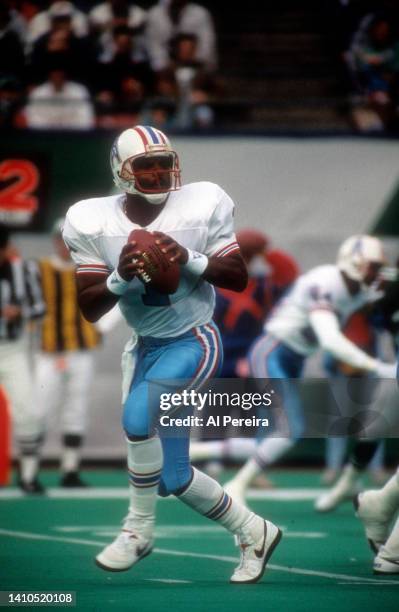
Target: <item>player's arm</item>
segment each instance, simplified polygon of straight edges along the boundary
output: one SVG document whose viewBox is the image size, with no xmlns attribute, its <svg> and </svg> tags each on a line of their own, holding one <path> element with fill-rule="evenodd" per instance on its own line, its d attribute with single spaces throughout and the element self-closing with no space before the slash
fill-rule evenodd
<svg viewBox="0 0 399 612">
<path fill-rule="evenodd" d="M 108 275 L 84 273 L 77 271 L 76 278 L 78 301 L 79 306 L 85 319 L 93 323 L 97 321 L 110 310 L 113 308 L 118 301 L 120 296 L 110 292 L 106 283 Z"/>
<path fill-rule="evenodd" d="M 213 256 L 207 257 L 206 255 L 189 250 L 177 243 L 174 239 L 167 235 L 160 232 L 152 232 L 157 238 L 157 242 L 167 256 L 168 255 L 172 262 L 177 261 L 181 266 L 185 267 L 194 274 L 196 274 L 215 286 L 239 292 L 243 291 L 247 287 L 248 277 L 247 270 L 243 259 L 239 251 L 238 245 L 235 246 L 234 253 L 223 256 Z"/>
<path fill-rule="evenodd" d="M 329 353 L 337 359 L 357 369 L 374 373 L 381 377 L 385 377 L 389 378 L 394 377 L 394 368 L 393 364 L 386 364 L 378 360 L 371 357 L 359 348 L 343 335 L 339 327 L 339 322 L 333 310 L 321 309 L 313 309 L 309 316 L 310 322 L 322 349 Z"/>
<path fill-rule="evenodd" d="M 142 262 L 138 259 L 141 253 L 137 251 L 135 242 L 129 242 L 123 247 L 121 251 L 117 268 L 109 274 L 109 271 L 92 273 L 85 271 L 86 266 L 77 268 L 76 277 L 79 306 L 85 318 L 91 322 L 96 322 L 104 315 L 112 309 L 126 290 L 130 282 L 138 273 L 142 272 Z"/>
<path fill-rule="evenodd" d="M 141 269 L 140 261 L 137 257 L 136 243 L 132 242 L 125 244 L 120 253 L 118 264 L 116 270 L 110 270 L 91 237 L 80 231 L 76 227 L 76 218 L 71 220 L 69 212 L 66 217 L 63 232 L 63 238 L 70 251 L 72 258 L 77 265 L 76 274 L 77 295 L 79 306 L 85 318 L 91 322 L 96 322 L 105 314 L 112 309 L 126 290 L 137 271 Z"/>
<path fill-rule="evenodd" d="M 223 257 L 212 256 L 208 258 L 208 264 L 202 276 L 206 280 L 215 286 L 226 289 L 229 289 L 238 292 L 244 291 L 248 282 L 248 275 L 246 266 L 239 250 L 233 254 Z"/>
</svg>

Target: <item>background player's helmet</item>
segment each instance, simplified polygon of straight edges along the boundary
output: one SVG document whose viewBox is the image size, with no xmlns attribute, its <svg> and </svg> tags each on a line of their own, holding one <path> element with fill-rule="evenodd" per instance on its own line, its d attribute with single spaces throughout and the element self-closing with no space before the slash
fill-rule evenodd
<svg viewBox="0 0 399 612">
<path fill-rule="evenodd" d="M 266 235 L 256 229 L 248 228 L 237 231 L 236 235 L 237 241 L 239 245 L 241 253 L 245 261 L 248 262 L 256 255 L 262 254 L 266 251 L 268 244 L 268 239 Z"/>
<path fill-rule="evenodd" d="M 355 235 L 345 240 L 339 249 L 337 259 L 337 265 L 340 270 L 345 273 L 348 278 L 362 283 L 365 279 L 371 264 L 385 265 L 386 261 L 381 241 L 374 237 L 366 235 Z"/>
<path fill-rule="evenodd" d="M 181 174 L 178 157 L 164 133 L 157 129 L 149 126 L 135 126 L 134 128 L 128 129 L 121 133 L 114 142 L 111 150 L 110 161 L 114 182 L 119 189 L 130 194 L 139 194 L 152 204 L 162 204 L 170 191 L 178 190 L 181 186 Z M 150 163 L 156 161 L 156 167 L 152 168 Z"/>
</svg>

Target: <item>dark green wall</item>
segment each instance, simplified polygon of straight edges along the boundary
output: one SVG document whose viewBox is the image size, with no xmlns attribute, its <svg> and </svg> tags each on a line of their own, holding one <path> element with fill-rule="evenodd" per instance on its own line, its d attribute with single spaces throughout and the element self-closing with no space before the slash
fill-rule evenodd
<svg viewBox="0 0 399 612">
<path fill-rule="evenodd" d="M 12 157 L 13 153 L 19 156 L 39 153 L 47 169 L 46 176 L 41 177 L 46 183 L 46 202 L 42 202 L 39 214 L 44 216 L 39 223 L 35 223 L 35 228 L 43 231 L 49 229 L 52 223 L 58 216 L 63 215 L 68 207 L 78 200 L 87 197 L 103 196 L 111 191 L 113 185 L 109 167 L 109 153 L 114 135 L 108 132 L 73 133 L 31 132 L 24 131 L 7 134 L 3 134 L 0 144 L 0 156 Z"/>
<path fill-rule="evenodd" d="M 388 200 L 381 214 L 377 219 L 374 226 L 372 228 L 373 233 L 383 236 L 399 236 L 399 182 L 395 188 L 391 196 Z"/>
</svg>

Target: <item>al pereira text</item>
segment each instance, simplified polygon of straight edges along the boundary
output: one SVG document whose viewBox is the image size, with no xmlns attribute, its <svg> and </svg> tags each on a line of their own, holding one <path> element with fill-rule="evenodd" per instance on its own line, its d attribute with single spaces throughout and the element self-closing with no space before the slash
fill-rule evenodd
<svg viewBox="0 0 399 612">
<path fill-rule="evenodd" d="M 160 425 L 164 427 L 237 427 L 269 427 L 269 420 L 266 418 L 262 418 L 254 416 L 250 417 L 235 418 L 228 415 L 215 415 L 204 418 L 192 415 L 181 418 L 168 416 L 169 415 L 161 415 L 159 419 Z"/>
</svg>

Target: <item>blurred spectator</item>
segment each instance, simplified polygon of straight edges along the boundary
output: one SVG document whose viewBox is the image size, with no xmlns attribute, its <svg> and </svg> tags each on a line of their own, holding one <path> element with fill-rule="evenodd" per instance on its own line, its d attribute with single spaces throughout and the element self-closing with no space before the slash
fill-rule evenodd
<svg viewBox="0 0 399 612">
<path fill-rule="evenodd" d="M 71 16 L 66 13 L 61 17 L 51 20 L 49 30 L 37 40 L 33 47 L 30 59 L 30 66 L 31 82 L 37 83 L 43 81 L 46 77 L 49 69 L 54 63 L 62 61 L 71 78 L 83 82 L 87 85 L 91 84 L 95 54 L 91 41 L 88 37 L 76 36 L 74 32 Z"/>
<path fill-rule="evenodd" d="M 168 68 L 156 73 L 156 93 L 159 99 L 150 102 L 145 111 L 150 118 L 156 110 L 153 120 L 159 126 L 182 129 L 205 129 L 212 126 L 214 122 L 214 112 L 211 105 L 211 101 L 220 94 L 221 88 L 216 76 L 204 69 L 203 63 L 197 57 L 197 50 L 198 40 L 195 35 L 182 33 L 177 35 L 171 42 L 170 64 Z"/>
<path fill-rule="evenodd" d="M 214 113 L 212 108 L 209 104 L 210 100 L 218 91 L 218 84 L 215 76 L 204 69 L 204 64 L 198 58 L 198 39 L 196 35 L 183 33 L 177 35 L 171 42 L 171 57 L 177 89 L 178 102 L 175 120 L 176 127 L 183 129 L 188 128 L 210 128 L 214 121 Z"/>
<path fill-rule="evenodd" d="M 99 59 L 104 62 L 108 62 L 115 52 L 114 48 L 115 42 L 113 34 L 117 28 L 121 27 L 129 28 L 134 35 L 135 43 L 131 49 L 132 59 L 136 61 L 143 61 L 147 59 L 145 49 L 143 33 L 146 16 L 146 12 L 140 7 L 134 4 L 130 4 L 127 0 L 111 0 L 108 2 L 104 2 L 94 7 L 89 14 L 89 21 L 92 32 L 98 40 L 100 51 Z"/>
<path fill-rule="evenodd" d="M 18 114 L 23 104 L 24 98 L 24 89 L 21 81 L 12 76 L 0 76 L 0 128 L 5 128 L 18 127 Z"/>
<path fill-rule="evenodd" d="M 198 40 L 196 58 L 206 70 L 214 70 L 217 64 L 216 49 L 216 40 L 213 20 L 207 9 L 195 3 L 184 0 L 160 0 L 157 5 L 149 10 L 147 18 L 146 36 L 149 55 L 152 67 L 156 71 L 160 71 L 169 67 L 171 62 L 170 51 L 170 43 L 178 33 L 194 34 Z"/>
<path fill-rule="evenodd" d="M 7 76 L 13 76 L 19 78 L 23 77 L 25 60 L 22 41 L 18 30 L 15 26 L 15 20 L 11 12 L 5 4 L 0 4 L 0 78 Z"/>
<path fill-rule="evenodd" d="M 40 0 L 9 0 L 9 4 L 15 12 L 17 12 L 19 17 L 23 23 L 24 40 L 26 39 L 27 33 L 28 25 L 32 20 L 40 11 L 43 6 L 43 2 Z"/>
<path fill-rule="evenodd" d="M 94 111 L 88 89 L 82 85 L 67 79 L 67 71 L 61 67 L 54 67 L 49 73 L 47 82 L 33 89 L 29 96 L 27 105 L 25 109 L 25 114 L 27 127 L 37 129 L 91 129 L 94 125 Z"/>
<path fill-rule="evenodd" d="M 324 17 L 323 21 L 324 33 L 328 37 L 329 47 L 334 50 L 336 54 L 342 58 L 342 54 L 349 48 L 353 35 L 357 28 L 360 21 L 372 8 L 373 0 L 323 0 L 323 4 L 322 8 Z"/>
<path fill-rule="evenodd" d="M 40 12 L 32 18 L 28 25 L 27 42 L 29 51 L 35 42 L 44 35 L 48 33 L 54 24 L 54 22 L 61 22 L 66 20 L 70 20 L 73 33 L 77 37 L 83 37 L 88 35 L 88 21 L 86 15 L 75 7 L 73 3 L 66 0 L 49 0 L 48 5 L 48 9 Z"/>
<path fill-rule="evenodd" d="M 132 29 L 123 25 L 115 28 L 113 32 L 113 39 L 112 52 L 106 61 L 104 59 L 99 65 L 98 71 L 99 87 L 99 91 L 107 91 L 114 95 L 121 91 L 121 84 L 124 79 L 130 78 L 137 82 L 138 88 L 141 92 L 138 96 L 141 100 L 144 93 L 148 95 L 151 91 L 153 87 L 153 73 L 148 62 L 142 61 L 138 61 L 134 59 L 134 48 L 135 42 Z"/>
<path fill-rule="evenodd" d="M 365 97 L 367 108 L 375 113 L 374 120 L 362 124 L 361 119 L 361 113 L 354 114 L 359 118 L 359 128 L 379 130 L 389 127 L 394 119 L 395 111 L 399 98 L 398 94 L 399 76 L 399 39 L 396 22 L 391 22 L 388 17 L 383 14 L 369 14 L 362 21 L 354 36 L 352 44 L 347 54 L 347 58 L 349 69 L 352 75 L 355 89 Z"/>
<path fill-rule="evenodd" d="M 134 123 L 146 97 L 152 94 L 154 85 L 154 76 L 148 61 L 135 61 L 133 52 L 135 39 L 132 29 L 124 25 L 115 28 L 113 35 L 113 53 L 109 60 L 98 64 L 97 69 L 97 99 L 100 117 L 99 126 L 104 127 L 121 127 Z"/>
<path fill-rule="evenodd" d="M 162 130 L 170 129 L 174 127 L 174 119 L 176 106 L 173 100 L 167 98 L 155 97 L 149 101 L 144 105 L 138 122 L 145 125 L 150 125 L 158 128 Z"/>
<path fill-rule="evenodd" d="M 26 37 L 27 33 L 27 24 L 25 16 L 16 8 L 20 8 L 19 3 L 14 2 L 11 0 L 3 0 L 0 4 L 0 13 L 5 14 L 6 16 L 7 27 L 8 31 L 14 32 L 18 37 L 21 43 L 25 44 Z M 0 21 L 4 24 L 4 17 L 0 17 Z M 2 30 L 2 25 L 0 25 L 0 30 Z"/>
</svg>

